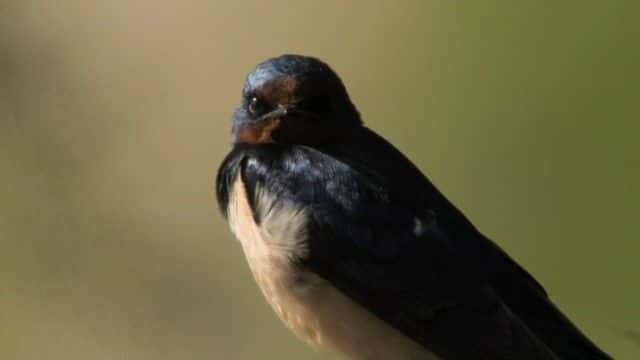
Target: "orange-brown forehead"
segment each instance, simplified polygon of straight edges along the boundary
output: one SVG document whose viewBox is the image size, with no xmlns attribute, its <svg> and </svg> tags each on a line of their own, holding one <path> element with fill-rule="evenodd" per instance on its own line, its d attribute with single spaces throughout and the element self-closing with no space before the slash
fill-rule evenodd
<svg viewBox="0 0 640 360">
<path fill-rule="evenodd" d="M 286 104 L 291 102 L 295 99 L 297 94 L 300 89 L 300 83 L 294 78 L 289 76 L 274 82 L 265 83 L 256 90 L 256 95 L 264 101 L 273 104 Z"/>
</svg>

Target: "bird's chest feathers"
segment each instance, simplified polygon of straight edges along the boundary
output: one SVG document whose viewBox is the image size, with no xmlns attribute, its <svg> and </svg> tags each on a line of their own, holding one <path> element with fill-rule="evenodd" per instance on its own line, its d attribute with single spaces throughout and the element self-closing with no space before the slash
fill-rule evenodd
<svg viewBox="0 0 640 360">
<path fill-rule="evenodd" d="M 304 257 L 307 251 L 306 236 L 307 215 L 304 209 L 276 200 L 273 195 L 263 189 L 255 189 L 255 211 L 261 215 L 260 225 L 256 223 L 253 213 L 248 201 L 246 188 L 239 175 L 233 186 L 228 209 L 228 217 L 232 232 L 240 241 L 254 276 L 258 276 L 259 273 L 266 272 L 278 277 L 288 277 L 297 270 L 291 261 L 297 257 Z"/>
<path fill-rule="evenodd" d="M 240 242 L 254 277 L 267 300 L 287 326 L 301 338 L 314 346 L 325 346 L 341 352 L 355 359 L 434 359 L 430 353 L 370 313 L 313 272 L 295 264 L 292 260 L 308 256 L 307 210 L 276 199 L 264 189 L 255 189 L 255 210 L 261 214 L 261 222 L 257 225 L 247 198 L 247 191 L 239 175 L 232 188 L 228 210 L 228 217 L 232 231 Z"/>
<path fill-rule="evenodd" d="M 292 205 L 277 201 L 273 196 L 263 189 L 255 189 L 255 210 L 261 214 L 261 220 L 259 225 L 254 219 L 253 212 L 248 202 L 246 188 L 239 175 L 233 185 L 228 210 L 228 218 L 232 231 L 241 244 L 251 270 L 256 281 L 267 299 L 282 319 L 287 323 L 288 311 L 284 306 L 297 301 L 305 295 L 305 291 L 319 281 L 317 277 L 293 263 L 293 259 L 306 256 L 307 251 L 306 240 L 307 213 L 303 209 L 299 209 Z"/>
</svg>

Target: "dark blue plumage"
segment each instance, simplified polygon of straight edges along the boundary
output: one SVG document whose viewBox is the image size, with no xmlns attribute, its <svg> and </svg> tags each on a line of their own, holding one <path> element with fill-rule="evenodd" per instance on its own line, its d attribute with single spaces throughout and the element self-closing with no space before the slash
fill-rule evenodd
<svg viewBox="0 0 640 360">
<path fill-rule="evenodd" d="M 307 252 L 290 260 L 297 267 L 307 269 L 320 276 L 370 312 L 443 359 L 610 359 L 592 343 L 555 307 L 539 284 L 496 245 L 481 234 L 430 182 L 412 163 L 390 144 L 363 125 L 338 76 L 325 64 L 313 58 L 288 55 L 266 61 L 248 76 L 241 105 L 234 115 L 234 147 L 221 166 L 217 177 L 217 194 L 221 209 L 226 215 L 234 181 L 241 176 L 255 222 L 259 225 L 269 209 L 256 207 L 257 190 L 266 192 L 278 202 L 295 204 L 307 212 Z"/>
</svg>

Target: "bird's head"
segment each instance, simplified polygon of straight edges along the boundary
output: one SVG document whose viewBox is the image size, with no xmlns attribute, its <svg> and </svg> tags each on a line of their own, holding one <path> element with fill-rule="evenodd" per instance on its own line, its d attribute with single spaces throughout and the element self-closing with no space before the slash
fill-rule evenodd
<svg viewBox="0 0 640 360">
<path fill-rule="evenodd" d="M 359 113 L 351 102 L 344 86 L 337 74 L 326 64 L 315 58 L 296 55 L 283 55 L 262 62 L 248 76 L 244 86 L 240 105 L 233 114 L 233 140 L 235 144 L 267 144 L 272 143 L 313 145 L 339 141 L 361 124 Z"/>
</svg>

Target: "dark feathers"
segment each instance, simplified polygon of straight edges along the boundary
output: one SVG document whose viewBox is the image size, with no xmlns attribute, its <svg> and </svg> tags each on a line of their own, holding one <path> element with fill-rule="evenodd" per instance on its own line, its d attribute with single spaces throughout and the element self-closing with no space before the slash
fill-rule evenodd
<svg viewBox="0 0 640 360">
<path fill-rule="evenodd" d="M 540 285 L 500 249 L 476 230 L 402 154 L 370 130 L 363 127 L 351 138 L 357 145 L 335 144 L 316 147 L 271 145 L 237 147 L 224 162 L 218 177 L 218 197 L 224 210 L 229 185 L 240 171 L 250 197 L 256 186 L 263 187 L 280 199 L 302 204 L 309 210 L 312 217 L 309 242 L 310 252 L 308 258 L 298 260 L 301 265 L 308 267 L 378 316 L 445 359 L 604 359 L 608 358 L 565 318 L 550 301 Z M 255 214 L 258 222 L 261 214 Z"/>
<path fill-rule="evenodd" d="M 223 213 L 227 213 L 231 187 L 238 175 L 242 177 L 255 223 L 259 224 L 269 210 L 256 206 L 258 188 L 272 198 L 304 210 L 308 218 L 305 252 L 290 262 L 320 276 L 367 310 L 443 359 L 532 360 L 585 360 L 610 359 L 577 329 L 553 304 L 540 284 L 491 241 L 481 234 L 430 182 L 413 164 L 388 142 L 362 125 L 359 116 L 338 76 L 325 63 L 313 58 L 287 55 L 261 63 L 247 79 L 241 105 L 234 114 L 234 133 L 241 131 L 261 134 L 251 145 L 237 136 L 233 149 L 219 169 L 216 194 Z M 257 116 L 247 104 L 258 101 L 265 105 L 266 115 Z M 269 133 L 263 133 L 265 121 L 269 121 Z"/>
</svg>

